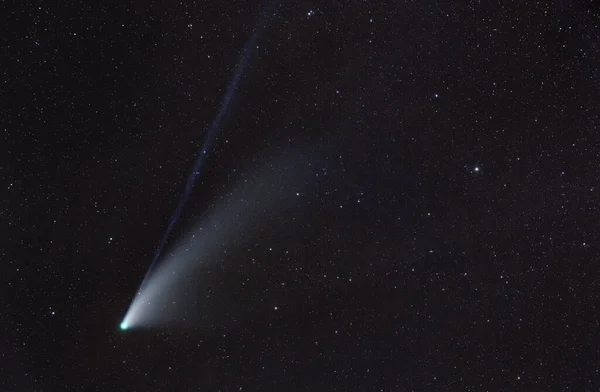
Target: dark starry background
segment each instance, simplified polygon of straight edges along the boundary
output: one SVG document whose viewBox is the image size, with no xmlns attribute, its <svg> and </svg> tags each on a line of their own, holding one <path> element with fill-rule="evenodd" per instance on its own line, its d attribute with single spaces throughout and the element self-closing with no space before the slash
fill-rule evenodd
<svg viewBox="0 0 600 392">
<path fill-rule="evenodd" d="M 5 391 L 263 391 L 419 391 L 596 390 L 600 389 L 599 310 L 600 302 L 598 240 L 599 210 L 600 16 L 594 4 L 580 1 L 532 2 L 501 6 L 472 1 L 309 2 L 136 2 L 1 2 L 0 257 L 0 390 Z M 210 270 L 212 294 L 207 302 L 217 316 L 192 328 L 167 328 L 156 331 L 119 331 L 119 324 L 150 263 L 202 145 L 203 131 L 215 118 L 234 69 L 261 13 L 263 28 L 203 173 L 171 238 L 179 237 L 244 169 L 269 162 L 263 151 L 284 152 L 299 147 L 320 152 L 304 156 L 315 176 L 303 183 L 290 176 L 281 184 L 265 184 L 289 193 L 293 209 L 268 211 L 264 219 L 270 223 L 241 250 L 232 245 Z"/>
</svg>

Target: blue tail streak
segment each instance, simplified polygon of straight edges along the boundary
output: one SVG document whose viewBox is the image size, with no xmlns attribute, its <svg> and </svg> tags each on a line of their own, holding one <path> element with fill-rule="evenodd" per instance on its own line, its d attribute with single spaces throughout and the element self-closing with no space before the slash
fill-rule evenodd
<svg viewBox="0 0 600 392">
<path fill-rule="evenodd" d="M 256 46 L 256 42 L 261 28 L 261 22 L 259 22 L 252 35 L 245 45 L 240 58 L 225 94 L 218 113 L 208 130 L 205 137 L 203 146 L 192 170 L 188 177 L 186 184 L 185 189 L 177 206 L 169 221 L 167 228 L 155 252 L 151 265 L 146 274 L 141 286 L 143 286 L 160 256 L 165 245 L 189 198 L 194 185 L 202 170 L 208 153 L 211 149 L 220 128 L 223 117 L 227 114 L 231 101 L 236 91 L 240 80 L 248 64 L 249 57 Z"/>
</svg>

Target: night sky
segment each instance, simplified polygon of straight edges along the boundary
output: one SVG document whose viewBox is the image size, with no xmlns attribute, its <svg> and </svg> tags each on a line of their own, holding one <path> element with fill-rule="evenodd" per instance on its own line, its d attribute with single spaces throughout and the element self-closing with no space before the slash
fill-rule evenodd
<svg viewBox="0 0 600 392">
<path fill-rule="evenodd" d="M 137 2 L 3 2 L 0 6 L 0 391 L 476 391 L 599 391 L 600 385 L 600 12 L 591 2 L 563 0 L 500 5 L 468 0 L 444 1 L 243 1 Z M 178 242 L 192 231 L 206 245 L 189 260 L 190 273 L 182 274 L 178 292 L 164 290 L 163 324 L 121 331 L 119 327 L 171 222 L 173 226 L 157 265 L 168 265 Z M 183 204 L 186 185 L 200 153 L 206 156 Z M 222 229 L 202 234 L 213 211 Z M 182 203 L 180 218 L 171 218 Z"/>
</svg>

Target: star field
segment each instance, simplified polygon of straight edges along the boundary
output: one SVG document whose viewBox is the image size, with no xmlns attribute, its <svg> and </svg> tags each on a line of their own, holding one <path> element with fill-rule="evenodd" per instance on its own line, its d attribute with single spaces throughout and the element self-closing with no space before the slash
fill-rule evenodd
<svg viewBox="0 0 600 392">
<path fill-rule="evenodd" d="M 257 2 L 253 1 L 156 3 L 141 0 L 116 4 L 20 2 L 1 3 L 0 208 L 0 288 L 0 390 L 259 391 L 462 391 L 553 390 L 594 391 L 600 387 L 600 263 L 598 244 L 600 157 L 600 13 L 591 3 L 580 1 L 494 5 L 474 1 L 428 2 Z M 137 329 L 123 321 L 175 211 L 199 155 L 204 164 L 165 243 L 163 259 L 179 253 L 203 268 L 174 270 L 176 287 L 159 298 L 164 325 Z M 242 53 L 248 53 L 243 72 L 235 73 Z M 204 143 L 212 123 L 219 123 L 209 144 Z"/>
</svg>

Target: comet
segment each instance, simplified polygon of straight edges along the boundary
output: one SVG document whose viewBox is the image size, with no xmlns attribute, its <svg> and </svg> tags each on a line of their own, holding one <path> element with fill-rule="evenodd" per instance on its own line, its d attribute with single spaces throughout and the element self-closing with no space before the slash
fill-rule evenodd
<svg viewBox="0 0 600 392">
<path fill-rule="evenodd" d="M 167 227 L 157 247 L 153 258 L 141 284 L 141 288 L 144 288 L 153 275 L 165 246 L 189 199 L 193 188 L 199 177 L 204 167 L 208 155 L 211 150 L 221 128 L 223 119 L 229 112 L 230 107 L 238 88 L 238 86 L 248 67 L 250 58 L 257 46 L 257 42 L 265 24 L 265 17 L 270 16 L 268 11 L 262 12 L 258 22 L 255 27 L 250 37 L 244 46 L 237 64 L 222 100 L 218 113 L 210 125 L 205 133 L 203 144 L 193 167 L 187 179 L 184 190 L 180 198 L 176 208 L 169 220 Z M 128 329 L 133 325 L 130 317 L 126 316 L 119 326 L 124 331 Z M 134 300 L 134 303 L 140 295 L 141 290 Z M 131 314 L 131 307 L 127 314 Z"/>
</svg>

